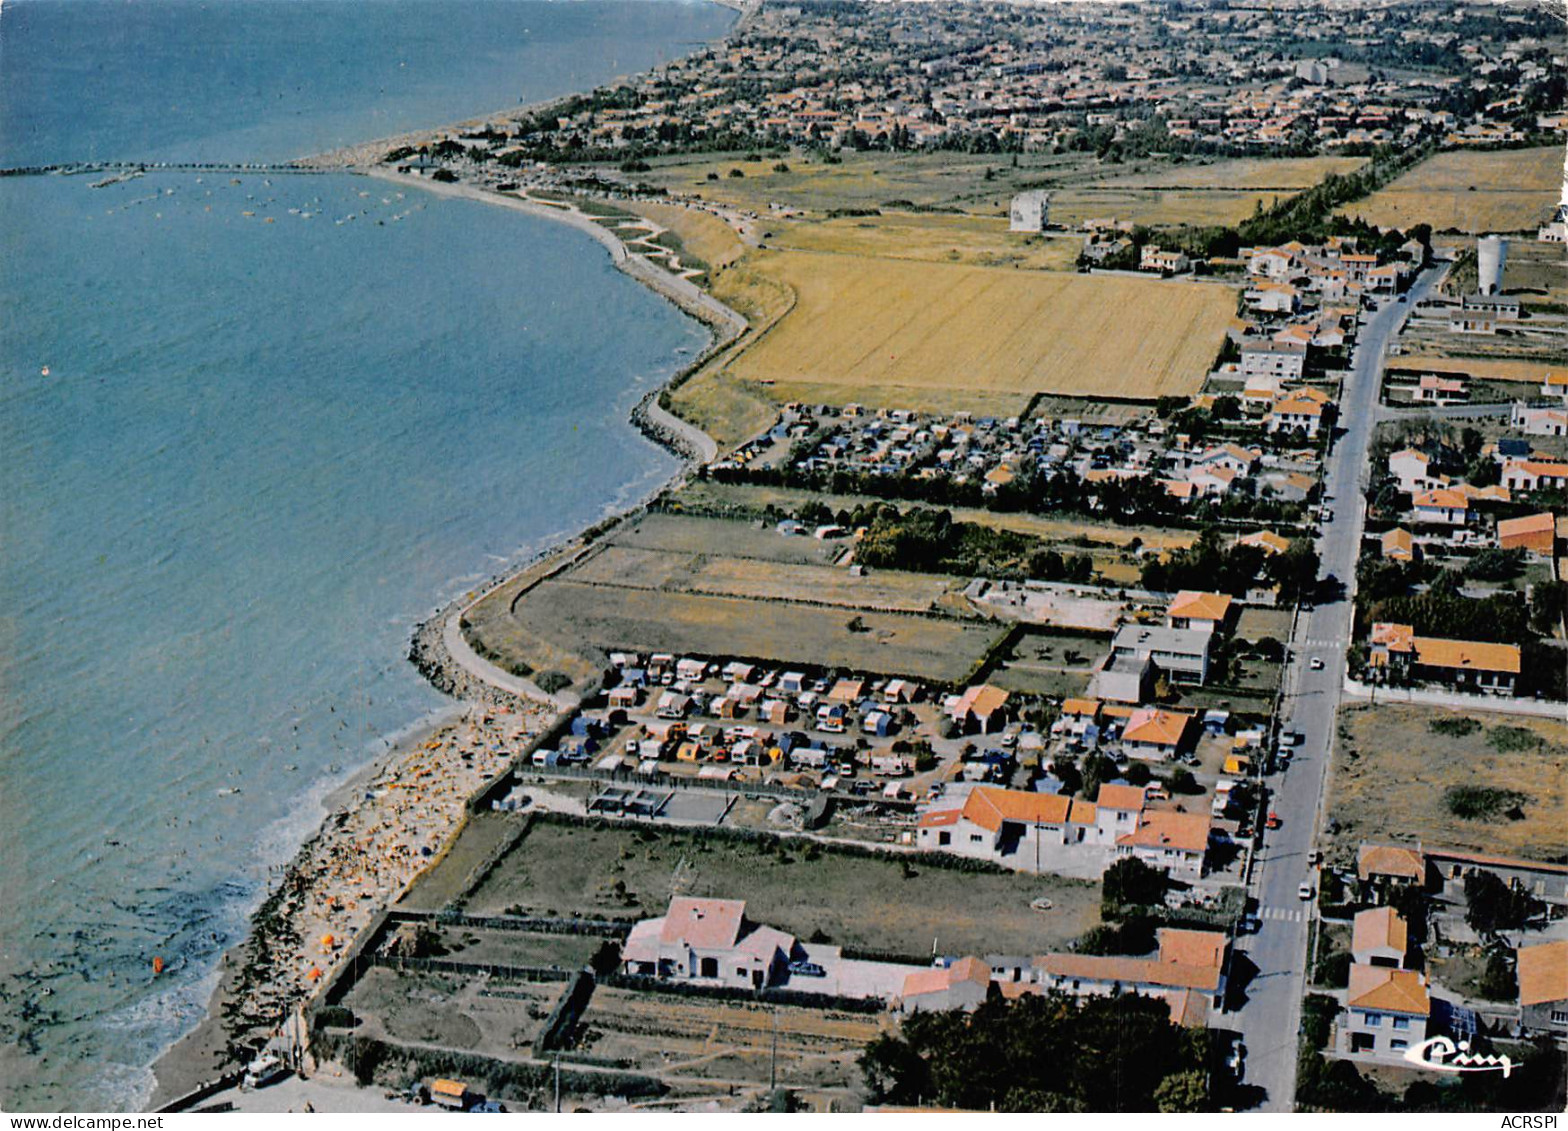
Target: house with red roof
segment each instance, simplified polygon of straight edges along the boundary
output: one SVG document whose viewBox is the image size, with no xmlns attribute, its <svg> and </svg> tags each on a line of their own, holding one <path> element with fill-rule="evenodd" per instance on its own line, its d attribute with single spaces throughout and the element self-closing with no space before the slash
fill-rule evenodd
<svg viewBox="0 0 1568 1131">
<path fill-rule="evenodd" d="M 947 795 L 930 804 L 916 819 L 916 846 L 922 850 L 939 851 L 993 862 L 1025 872 L 1057 872 L 1086 878 L 1099 876 L 1112 860 L 1116 839 L 1136 827 L 1144 809 L 1144 791 L 1137 787 L 1101 786 L 1102 805 L 1066 795 L 974 785 L 965 792 Z"/>
<path fill-rule="evenodd" d="M 671 900 L 665 916 L 640 921 L 633 927 L 622 949 L 622 968 L 626 974 L 679 980 L 699 984 L 755 989 L 769 986 L 784 978 L 798 947 L 797 939 L 787 933 L 747 919 L 743 900 L 677 897 Z"/>
<path fill-rule="evenodd" d="M 1048 954 L 1034 959 L 1031 975 L 1043 988 L 1079 996 L 1136 993 L 1164 1001 L 1170 1008 L 1173 1022 L 1184 1027 L 1206 1027 L 1211 1009 L 1223 1007 L 1228 969 L 1228 937 L 1222 932 L 1161 927 L 1157 932 L 1158 952 L 1154 957 L 1137 958 L 1064 953 Z"/>
<path fill-rule="evenodd" d="M 990 964 L 980 958 L 971 956 L 957 959 L 948 965 L 916 970 L 906 975 L 898 1006 L 903 1013 L 940 1012 L 956 1009 L 971 1012 L 986 1001 L 992 981 Z"/>
<path fill-rule="evenodd" d="M 1347 1056 L 1399 1060 L 1407 1050 L 1427 1039 L 1433 1004 L 1423 975 L 1415 971 L 1354 962 L 1350 969 L 1348 989 L 1345 993 L 1346 1012 L 1338 1027 L 1338 1051 Z"/>
</svg>

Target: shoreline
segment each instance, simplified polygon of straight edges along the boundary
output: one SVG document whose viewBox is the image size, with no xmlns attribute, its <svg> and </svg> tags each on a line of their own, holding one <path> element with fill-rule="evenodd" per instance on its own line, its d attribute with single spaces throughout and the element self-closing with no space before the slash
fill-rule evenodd
<svg viewBox="0 0 1568 1131">
<path fill-rule="evenodd" d="M 339 912 L 340 950 L 313 955 L 311 942 L 322 925 L 320 882 L 325 864 L 362 851 L 351 835 L 385 827 L 394 816 L 392 790 L 370 787 L 428 769 L 419 763 L 438 741 L 443 754 L 456 748 L 458 731 L 497 709 L 528 720 L 514 741 L 540 734 L 573 706 L 565 697 L 548 695 L 529 681 L 510 677 L 472 652 L 456 627 L 465 610 L 520 574 L 580 548 L 587 531 L 623 521 L 719 452 L 714 438 L 664 409 L 659 398 L 670 385 L 692 374 L 749 330 L 747 319 L 691 283 L 634 254 L 614 232 L 573 206 L 558 207 L 464 182 L 443 183 L 383 168 L 341 167 L 340 171 L 555 220 L 588 234 L 609 254 L 613 265 L 710 329 L 710 342 L 694 359 L 680 367 L 632 408 L 629 423 L 681 461 L 673 474 L 632 503 L 495 576 L 417 625 L 406 657 L 435 688 L 452 697 L 451 717 L 410 731 L 396 746 L 355 772 L 323 800 L 324 817 L 251 914 L 248 935 L 225 952 L 216 969 L 216 982 L 201 1021 L 163 1052 L 151 1066 L 153 1084 L 145 1110 L 159 1111 L 240 1068 L 233 1042 L 261 1037 L 288 1026 L 309 999 L 300 978 L 320 970 L 313 984 L 329 983 L 335 955 L 347 953 L 359 932 L 380 908 L 397 903 L 419 875 L 445 855 L 465 824 L 467 799 L 510 766 L 513 751 L 504 743 L 486 773 L 466 785 L 443 827 L 434 829 L 419 867 L 401 871 L 395 884 L 356 889 L 372 897 L 363 910 L 356 899 L 345 909 L 327 895 L 327 914 Z M 261 974 L 260 965 L 274 966 L 278 949 L 292 954 L 295 969 Z"/>
</svg>

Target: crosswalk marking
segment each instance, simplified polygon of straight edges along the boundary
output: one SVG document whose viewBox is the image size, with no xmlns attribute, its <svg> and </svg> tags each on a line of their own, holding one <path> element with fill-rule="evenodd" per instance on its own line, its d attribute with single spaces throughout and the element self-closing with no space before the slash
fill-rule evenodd
<svg viewBox="0 0 1568 1131">
<path fill-rule="evenodd" d="M 1260 918 L 1273 921 L 1301 922 L 1305 920 L 1305 911 L 1301 908 L 1267 907 L 1262 910 Z"/>
</svg>

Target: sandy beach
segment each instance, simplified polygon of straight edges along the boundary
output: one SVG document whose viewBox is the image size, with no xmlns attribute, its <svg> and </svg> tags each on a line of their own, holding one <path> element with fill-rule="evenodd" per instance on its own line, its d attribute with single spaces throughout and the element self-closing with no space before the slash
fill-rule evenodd
<svg viewBox="0 0 1568 1131">
<path fill-rule="evenodd" d="M 199 1026 L 171 1047 L 154 1065 L 155 1087 L 147 1107 L 153 1111 L 237 1068 L 245 1050 L 259 1048 L 286 1030 L 375 915 L 398 900 L 418 875 L 440 859 L 463 825 L 468 797 L 503 772 L 530 740 L 550 726 L 566 704 L 518 681 L 496 678 L 466 647 L 453 654 L 450 629 L 477 592 L 418 627 L 409 658 L 436 687 L 454 697 L 454 717 L 412 734 L 329 796 L 321 829 L 301 849 L 253 916 L 249 937 L 224 955 L 205 1017 Z M 689 372 L 748 331 L 748 320 L 689 281 L 634 252 L 618 234 L 569 202 L 529 199 L 526 188 L 502 193 L 485 184 L 437 181 L 380 165 L 389 149 L 420 144 L 454 131 L 512 119 L 561 102 L 554 99 L 435 130 L 378 140 L 305 159 L 301 167 L 342 170 L 448 197 L 467 199 L 570 225 L 600 243 L 616 266 L 713 330 L 713 341 L 685 371 Z M 712 437 L 663 409 L 655 389 L 633 411 L 633 423 L 687 461 L 710 462 L 719 452 Z M 539 563 L 538 558 L 490 581 L 484 591 Z M 571 540 L 541 556 L 547 558 L 576 542 Z"/>
<path fill-rule="evenodd" d="M 250 937 L 225 955 L 204 1023 L 170 1049 L 155 1066 L 157 1085 L 149 1106 L 156 1108 L 233 1068 L 232 1048 L 265 1044 L 330 976 L 354 937 L 378 912 L 397 900 L 420 873 L 437 861 L 461 827 L 468 797 L 496 776 L 555 716 L 552 708 L 495 692 L 464 703 L 457 717 L 416 733 L 333 793 L 322 829 L 302 848 L 253 919 Z"/>
</svg>

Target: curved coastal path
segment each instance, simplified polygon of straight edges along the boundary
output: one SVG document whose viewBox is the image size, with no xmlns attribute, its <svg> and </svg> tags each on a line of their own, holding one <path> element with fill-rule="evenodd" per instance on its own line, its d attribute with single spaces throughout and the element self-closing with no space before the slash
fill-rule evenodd
<svg viewBox="0 0 1568 1131">
<path fill-rule="evenodd" d="M 751 327 L 746 318 L 685 278 L 672 273 L 629 249 L 625 241 L 615 232 L 572 204 L 543 203 L 520 193 L 501 193 L 464 182 L 442 182 L 377 167 L 354 170 L 369 176 L 432 193 L 496 205 L 569 224 L 592 237 L 607 250 L 615 266 L 712 328 L 715 338 L 686 371 L 692 372 L 743 335 Z M 469 599 L 444 611 L 440 640 L 450 662 L 473 678 L 496 689 L 568 711 L 578 708 L 581 699 L 572 693 L 548 693 L 531 680 L 511 674 L 478 654 L 460 629 L 466 612 L 515 574 L 513 570 Z M 634 413 L 659 440 L 695 464 L 710 464 L 720 452 L 715 438 L 667 410 L 660 402 L 662 387 L 647 396 Z"/>
</svg>

